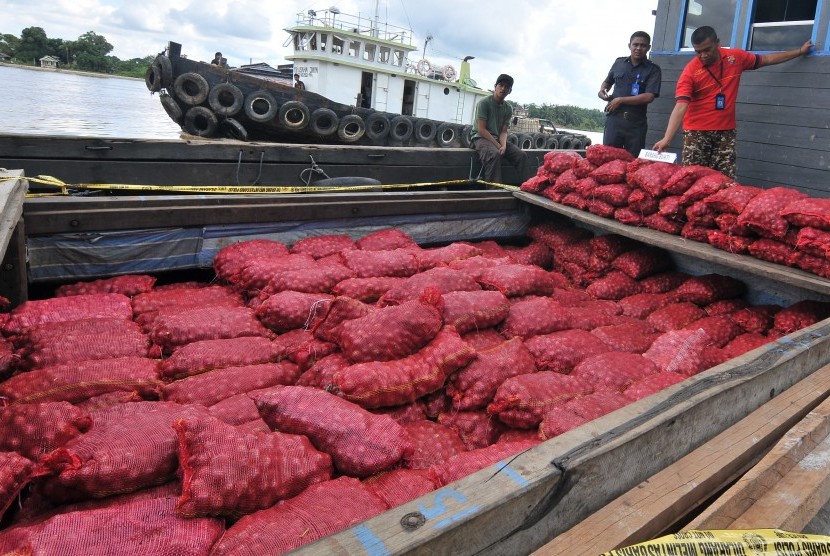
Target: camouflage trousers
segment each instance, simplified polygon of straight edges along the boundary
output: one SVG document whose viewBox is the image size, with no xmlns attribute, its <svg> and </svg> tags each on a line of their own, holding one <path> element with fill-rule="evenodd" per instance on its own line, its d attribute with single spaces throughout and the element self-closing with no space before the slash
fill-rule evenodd
<svg viewBox="0 0 830 556">
<path fill-rule="evenodd" d="M 705 131 L 693 130 L 684 131 L 682 158 L 683 165 L 700 165 L 712 168 L 733 179 L 736 177 L 736 129 L 728 130 Z"/>
</svg>

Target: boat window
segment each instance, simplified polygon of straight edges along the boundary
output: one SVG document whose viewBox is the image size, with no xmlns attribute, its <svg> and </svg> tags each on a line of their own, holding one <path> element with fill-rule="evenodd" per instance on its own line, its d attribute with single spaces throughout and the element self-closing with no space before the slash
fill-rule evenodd
<svg viewBox="0 0 830 556">
<path fill-rule="evenodd" d="M 727 47 L 732 46 L 733 30 L 736 12 L 737 0 L 688 0 L 683 25 L 681 41 L 681 49 L 692 49 L 691 36 L 696 28 L 706 25 L 711 26 L 716 30 L 722 46 Z"/>
<path fill-rule="evenodd" d="M 320 41 L 320 46 L 319 50 L 324 52 L 327 50 L 328 42 L 328 34 L 324 33 L 320 33 L 319 35 Z"/>
<path fill-rule="evenodd" d="M 374 62 L 377 48 L 377 45 L 368 43 L 364 47 L 363 58 L 365 61 Z"/>
<path fill-rule="evenodd" d="M 405 56 L 404 52 L 401 50 L 393 50 L 393 59 L 392 64 L 398 67 L 402 67 L 404 62 Z"/>
<path fill-rule="evenodd" d="M 379 50 L 379 61 L 382 63 L 389 63 L 390 59 L 391 51 L 390 47 L 381 46 Z"/>
<path fill-rule="evenodd" d="M 350 41 L 348 55 L 354 57 L 359 57 L 361 48 L 361 43 L 358 41 Z"/>
<path fill-rule="evenodd" d="M 811 38 L 815 19 L 817 4 L 816 0 L 758 0 L 755 4 L 749 46 L 750 50 L 770 51 L 787 50 L 797 48 Z"/>
<path fill-rule="evenodd" d="M 343 50 L 345 43 L 344 39 L 340 38 L 333 34 L 332 43 L 332 52 L 340 54 Z"/>
</svg>

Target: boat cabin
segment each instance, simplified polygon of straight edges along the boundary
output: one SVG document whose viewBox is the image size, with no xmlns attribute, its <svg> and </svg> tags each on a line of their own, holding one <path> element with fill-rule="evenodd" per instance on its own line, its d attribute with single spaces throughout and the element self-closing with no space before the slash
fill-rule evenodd
<svg viewBox="0 0 830 556">
<path fill-rule="evenodd" d="M 737 106 L 737 126 L 738 182 L 765 187 L 784 186 L 798 189 L 815 197 L 830 197 L 830 183 L 827 172 L 830 161 L 830 94 L 830 62 L 828 36 L 830 32 L 830 0 L 803 0 L 786 2 L 773 0 L 659 0 L 652 42 L 651 59 L 661 66 L 663 78 L 661 94 L 650 106 L 647 144 L 652 144 L 663 136 L 674 101 L 675 85 L 683 68 L 695 55 L 689 40 L 696 27 L 708 25 L 716 29 L 723 47 L 742 48 L 759 54 L 796 48 L 810 38 L 815 44 L 814 52 L 805 57 L 743 74 Z M 678 133 L 671 149 L 679 153 L 682 147 L 682 133 Z"/>
<path fill-rule="evenodd" d="M 417 51 L 411 30 L 379 22 L 377 15 L 373 18 L 343 14 L 336 7 L 320 11 L 310 10 L 298 14 L 295 25 L 287 29 L 294 52 L 285 58 L 294 63 L 294 72 L 300 75 L 307 89 L 339 103 L 386 112 L 462 124 L 472 123 L 476 102 L 490 93 L 478 87 L 470 77 L 469 57 L 462 62 L 458 71 L 451 65 L 437 66 L 422 58 L 414 62 L 410 59 Z"/>
</svg>

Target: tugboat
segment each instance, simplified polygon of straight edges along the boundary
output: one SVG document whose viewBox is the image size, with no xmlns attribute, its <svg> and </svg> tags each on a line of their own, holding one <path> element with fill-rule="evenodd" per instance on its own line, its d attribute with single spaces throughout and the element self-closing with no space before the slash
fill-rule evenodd
<svg viewBox="0 0 830 556">
<path fill-rule="evenodd" d="M 470 55 L 464 58 L 458 71 L 451 65 L 438 66 L 423 58 L 413 63 L 408 56 L 417 51 L 411 30 L 379 22 L 378 17 L 369 18 L 344 14 L 334 7 L 321 11 L 310 10 L 298 14 L 295 24 L 287 30 L 294 53 L 285 58 L 293 62 L 293 70 L 304 82 L 305 90 L 295 88 L 288 80 L 270 79 L 249 68 L 231 68 L 190 60 L 183 56 L 180 44 L 171 41 L 165 51 L 157 56 L 145 75 L 145 82 L 150 92 L 158 92 L 167 114 L 189 134 L 201 137 L 226 137 L 234 139 L 310 143 L 421 147 L 468 147 L 476 103 L 491 93 L 477 86 L 470 74 Z M 555 148 L 555 142 L 539 142 L 532 148 Z M 511 134 L 510 139 L 518 143 L 519 136 Z"/>
</svg>

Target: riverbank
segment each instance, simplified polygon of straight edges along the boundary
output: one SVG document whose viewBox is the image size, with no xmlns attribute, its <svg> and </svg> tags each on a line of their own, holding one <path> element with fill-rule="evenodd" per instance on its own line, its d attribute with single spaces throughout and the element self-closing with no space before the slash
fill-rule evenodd
<svg viewBox="0 0 830 556">
<path fill-rule="evenodd" d="M 61 73 L 88 76 L 88 77 L 107 78 L 115 78 L 128 80 L 141 81 L 142 79 L 133 77 L 84 71 L 59 68 L 48 68 L 0 62 L 0 67 L 8 67 L 20 69 L 40 71 L 41 72 Z"/>
</svg>

